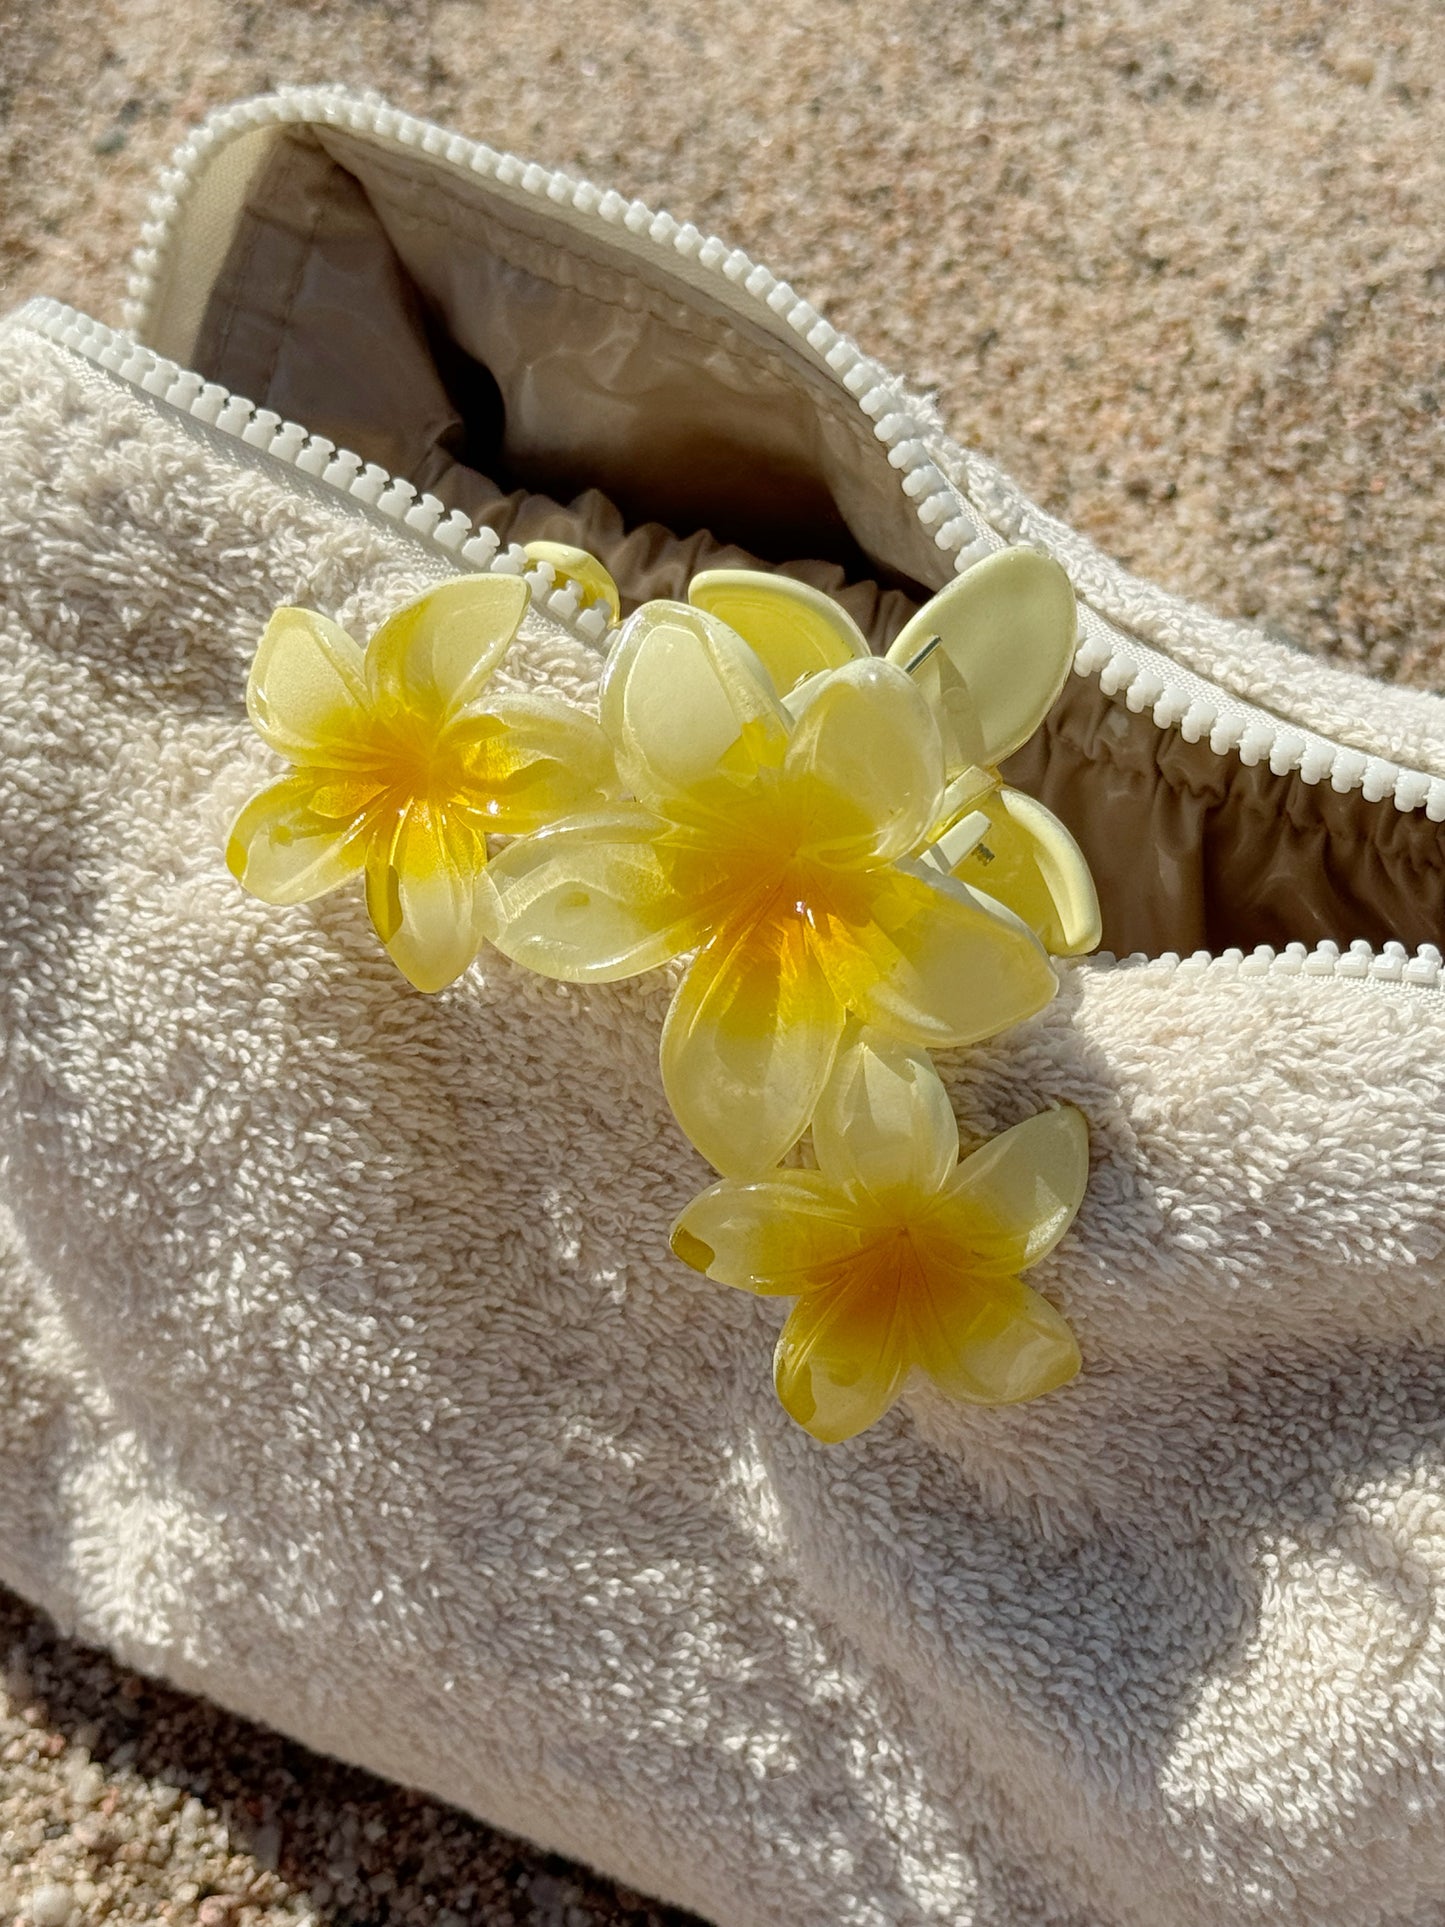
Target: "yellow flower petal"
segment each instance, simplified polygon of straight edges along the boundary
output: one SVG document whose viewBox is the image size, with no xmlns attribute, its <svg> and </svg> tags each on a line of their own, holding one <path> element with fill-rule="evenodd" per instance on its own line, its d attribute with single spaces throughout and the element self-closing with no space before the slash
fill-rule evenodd
<svg viewBox="0 0 1445 1927">
<path fill-rule="evenodd" d="M 1081 955 L 1095 948 L 1102 937 L 1101 916 L 1096 889 L 1084 854 L 1063 824 L 1043 805 L 1022 791 L 1005 788 L 973 805 L 989 818 L 990 827 L 979 844 L 955 866 L 953 874 L 970 886 L 985 891 L 1013 911 L 1034 930 L 1050 954 L 1057 956 Z"/>
<path fill-rule="evenodd" d="M 489 875 L 494 897 L 496 925 L 489 933 L 496 946 L 515 961 L 546 976 L 570 982 L 604 982 L 633 976 L 671 960 L 700 942 L 708 929 L 706 901 L 680 895 L 660 839 L 663 827 L 651 813 L 635 805 L 620 805 L 569 819 L 508 846 L 492 859 Z"/>
<path fill-rule="evenodd" d="M 774 1365 L 776 1392 L 784 1408 L 798 1424 L 823 1443 L 838 1443 L 862 1432 L 886 1412 L 898 1397 L 909 1368 L 905 1318 L 897 1291 L 880 1293 L 847 1281 L 799 1300 L 778 1339 Z"/>
<path fill-rule="evenodd" d="M 821 1171 L 836 1187 L 856 1187 L 878 1200 L 909 1194 L 927 1202 L 939 1191 L 958 1162 L 959 1134 L 951 1102 L 929 1057 L 875 1031 L 854 1027 L 849 1031 L 813 1118 L 813 1145 Z"/>
<path fill-rule="evenodd" d="M 722 620 L 752 648 L 769 674 L 779 696 L 785 695 L 806 676 L 870 655 L 866 639 L 846 611 L 823 592 L 791 578 L 745 570 L 709 570 L 694 576 L 688 588 L 688 602 Z"/>
<path fill-rule="evenodd" d="M 968 1263 L 995 1275 L 1025 1270 L 1049 1254 L 1072 1223 L 1087 1186 L 1089 1167 L 1088 1127 L 1081 1111 L 1065 1104 L 1042 1112 L 992 1139 L 963 1159 L 948 1182 L 944 1221 Z"/>
<path fill-rule="evenodd" d="M 338 823 L 354 824 L 382 796 L 387 786 L 383 777 L 377 773 L 358 768 L 354 770 L 315 770 L 310 805 L 314 813 Z"/>
<path fill-rule="evenodd" d="M 565 700 L 545 694 L 500 696 L 451 725 L 447 743 L 460 746 L 465 789 L 483 799 L 479 806 L 491 830 L 511 836 L 535 831 L 565 815 L 598 807 L 615 780 L 610 746 L 597 723 Z"/>
<path fill-rule="evenodd" d="M 849 663 L 819 679 L 796 724 L 783 766 L 788 779 L 812 779 L 830 793 L 826 835 L 808 844 L 811 855 L 891 861 L 918 848 L 937 818 L 943 785 L 942 747 L 936 722 L 914 682 L 893 664 L 872 660 Z"/>
<path fill-rule="evenodd" d="M 353 640 L 334 621 L 307 609 L 286 607 L 274 612 L 259 643 L 247 683 L 247 710 L 254 727 L 268 745 L 297 764 L 343 761 L 363 724 L 367 699 L 362 654 Z"/>
<path fill-rule="evenodd" d="M 1077 1342 L 1064 1317 L 1038 1293 L 1018 1278 L 980 1279 L 961 1273 L 953 1277 L 933 1275 L 914 1296 L 911 1311 L 913 1357 L 945 1394 L 963 1401 L 988 1404 L 1014 1403 L 1044 1395 L 1075 1377 L 1082 1363 Z"/>
<path fill-rule="evenodd" d="M 680 1216 L 672 1232 L 672 1248 L 678 1257 L 716 1282 L 766 1295 L 797 1296 L 829 1283 L 836 1267 L 856 1257 L 868 1236 L 828 1178 L 817 1171 L 781 1170 L 768 1180 L 745 1185 L 727 1179 L 696 1198 Z"/>
<path fill-rule="evenodd" d="M 271 904 L 294 905 L 322 896 L 357 873 L 365 860 L 365 841 L 349 823 L 318 813 L 313 802 L 318 783 L 327 780 L 308 771 L 279 781 L 253 798 L 239 814 L 227 839 L 226 862 L 233 875 L 252 894 Z"/>
<path fill-rule="evenodd" d="M 614 625 L 621 620 L 621 603 L 616 583 L 602 563 L 587 551 L 573 545 L 547 540 L 536 540 L 526 544 L 524 552 L 529 561 L 546 563 L 550 566 L 559 585 L 574 585 L 584 603 L 596 603 L 606 608 Z"/>
<path fill-rule="evenodd" d="M 367 862 L 367 902 L 374 926 L 398 968 L 416 988 L 430 993 L 444 988 L 462 974 L 476 955 L 486 933 L 488 894 L 485 838 L 477 829 L 423 803 L 414 803 L 403 812 L 392 833 L 375 836 Z"/>
<path fill-rule="evenodd" d="M 662 1082 L 679 1125 L 704 1156 L 725 1176 L 755 1178 L 773 1167 L 805 1130 L 831 1067 L 844 1022 L 842 1010 L 816 960 L 802 918 L 779 918 L 741 933 L 725 928 L 698 953 L 679 986 L 663 1029 L 661 1053 Z"/>
<path fill-rule="evenodd" d="M 1057 991 L 1057 980 L 1041 945 L 1031 931 L 1008 911 L 953 879 L 910 862 L 901 862 L 881 881 L 873 899 L 873 925 L 854 933 L 876 976 L 845 993 L 856 1016 L 905 1041 L 927 1048 L 962 1046 L 989 1037 L 1039 1012 Z M 843 959 L 837 980 L 840 984 L 851 960 Z"/>
<path fill-rule="evenodd" d="M 370 696 L 384 714 L 400 708 L 437 722 L 476 700 L 507 651 L 525 612 L 531 591 L 519 576 L 477 573 L 456 578 L 426 592 L 390 615 L 374 634 L 366 652 L 365 667 Z"/>
<path fill-rule="evenodd" d="M 1060 565 L 1031 550 L 1012 547 L 984 560 L 947 585 L 912 618 L 888 650 L 888 659 L 905 667 L 937 636 L 942 642 L 915 673 L 923 691 L 941 714 L 949 776 L 970 764 L 997 765 L 1034 734 L 1066 681 L 1072 664 L 1078 615 L 1072 587 Z"/>
<path fill-rule="evenodd" d="M 614 748 L 622 780 L 641 802 L 666 809 L 723 775 L 746 780 L 760 765 L 781 763 L 787 745 L 788 719 L 757 656 L 729 628 L 685 604 L 657 600 L 644 605 L 625 623 L 607 666 L 601 692 L 601 722 Z"/>
</svg>

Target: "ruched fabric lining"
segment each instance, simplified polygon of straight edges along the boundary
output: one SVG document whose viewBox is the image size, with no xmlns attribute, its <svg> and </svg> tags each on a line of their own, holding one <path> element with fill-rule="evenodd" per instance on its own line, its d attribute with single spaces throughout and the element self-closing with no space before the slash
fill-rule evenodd
<svg viewBox="0 0 1445 1927">
<path fill-rule="evenodd" d="M 652 596 L 680 596 L 700 568 L 773 567 L 837 595 L 880 651 L 941 579 L 941 564 L 856 411 L 706 304 L 558 248 L 555 239 L 446 190 L 391 155 L 291 130 L 257 172 L 204 313 L 193 355 L 198 371 L 407 479 L 511 541 L 562 540 L 591 550 L 614 574 L 627 609 Z M 1081 842 L 1099 884 L 1106 946 L 1120 953 L 1349 940 L 1445 942 L 1445 865 L 1440 828 L 1423 816 L 1216 753 L 1076 678 L 1006 774 L 1055 810 Z"/>
<path fill-rule="evenodd" d="M 1392 938 L 1413 947 L 1440 942 L 1445 931 L 1445 881 L 1441 829 L 1425 816 L 1290 775 L 1275 775 L 1264 762 L 1248 768 L 1234 752 L 1221 755 L 1105 695 L 1096 680 L 1075 677 L 1066 687 L 1042 729 L 1006 766 L 1007 777 L 1048 805 L 1080 840 L 1095 877 L 1103 910 L 1105 946 L 1119 954 L 1176 952 L 1366 939 L 1376 949 Z"/>
</svg>

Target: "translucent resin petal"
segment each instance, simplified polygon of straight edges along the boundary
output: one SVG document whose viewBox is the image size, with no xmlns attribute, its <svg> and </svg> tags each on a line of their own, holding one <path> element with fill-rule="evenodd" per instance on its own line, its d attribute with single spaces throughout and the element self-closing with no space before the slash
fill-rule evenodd
<svg viewBox="0 0 1445 1927">
<path fill-rule="evenodd" d="M 722 620 L 752 648 L 766 669 L 779 696 L 786 695 L 805 677 L 870 654 L 866 639 L 843 607 L 823 592 L 787 577 L 742 570 L 711 570 L 694 576 L 688 588 L 688 602 Z"/>
<path fill-rule="evenodd" d="M 804 920 L 780 916 L 739 932 L 725 928 L 700 951 L 681 982 L 664 1025 L 660 1055 L 664 1087 L 679 1125 L 704 1157 L 725 1175 L 749 1178 L 768 1172 L 806 1130 L 831 1066 L 844 1023 L 843 1012 L 814 956 Z"/>
<path fill-rule="evenodd" d="M 363 721 L 367 699 L 361 651 L 345 631 L 328 618 L 306 609 L 285 607 L 273 613 L 256 651 L 247 683 L 247 710 L 254 727 L 270 747 L 297 764 L 344 762 Z"/>
<path fill-rule="evenodd" d="M 978 1279 L 962 1272 L 951 1277 L 935 1273 L 912 1303 L 913 1357 L 946 1395 L 971 1403 L 999 1404 L 1020 1402 L 1047 1394 L 1075 1377 L 1082 1361 L 1074 1333 L 1059 1312 L 1027 1284 L 1017 1278 Z"/>
<path fill-rule="evenodd" d="M 526 543 L 524 552 L 530 562 L 544 562 L 550 567 L 559 586 L 574 586 L 585 604 L 598 604 L 606 609 L 612 624 L 619 623 L 621 616 L 620 596 L 614 579 L 601 562 L 587 551 L 572 545 L 545 540 Z"/>
<path fill-rule="evenodd" d="M 399 708 L 439 722 L 477 698 L 507 651 L 525 612 L 530 592 L 519 576 L 476 574 L 458 577 L 424 593 L 388 617 L 372 637 L 364 659 L 370 697 L 383 714 Z"/>
<path fill-rule="evenodd" d="M 917 659 L 935 637 L 941 642 L 915 672 L 923 692 L 935 704 L 945 725 L 945 746 L 950 776 L 968 764 L 997 765 L 1034 734 L 1066 681 L 1073 659 L 1078 617 L 1073 590 L 1066 573 L 1049 558 L 1025 548 L 1009 548 L 978 563 L 934 596 L 908 623 L 888 650 L 888 659 L 903 666 Z"/>
<path fill-rule="evenodd" d="M 852 1028 L 848 1033 L 813 1118 L 812 1139 L 820 1170 L 838 1188 L 856 1187 L 879 1201 L 931 1201 L 956 1167 L 960 1138 L 951 1102 L 929 1057 L 875 1031 Z"/>
<path fill-rule="evenodd" d="M 434 993 L 459 977 L 475 957 L 484 937 L 487 895 L 485 839 L 478 831 L 423 802 L 406 807 L 392 835 L 376 837 L 367 865 L 367 901 L 372 920 L 395 964 L 417 989 Z"/>
<path fill-rule="evenodd" d="M 566 814 L 598 807 L 616 782 L 611 749 L 599 726 L 575 706 L 547 694 L 495 696 L 480 713 L 473 711 L 451 725 L 450 741 L 459 746 L 461 786 L 493 831 L 511 836 L 534 831 Z"/>
<path fill-rule="evenodd" d="M 492 940 L 508 957 L 542 974 L 569 982 L 608 981 L 631 976 L 666 962 L 697 944 L 706 932 L 706 903 L 680 896 L 661 841 L 663 827 L 655 816 L 635 805 L 624 805 L 574 817 L 507 847 L 493 858 L 489 873 L 498 917 Z"/>
<path fill-rule="evenodd" d="M 897 1291 L 874 1291 L 846 1281 L 801 1299 L 789 1316 L 777 1344 L 773 1366 L 778 1399 L 797 1423 L 823 1443 L 839 1443 L 872 1426 L 895 1402 L 909 1370 L 905 1325 Z"/>
<path fill-rule="evenodd" d="M 721 774 L 746 781 L 761 766 L 782 763 L 790 723 L 757 656 L 729 628 L 685 604 L 654 601 L 643 606 L 624 625 L 605 672 L 601 695 L 601 722 L 613 745 L 623 782 L 640 801 L 665 810 Z"/>
<path fill-rule="evenodd" d="M 831 818 L 807 844 L 810 853 L 823 858 L 890 861 L 917 850 L 937 818 L 943 786 L 942 746 L 934 716 L 913 681 L 893 665 L 873 660 L 849 663 L 820 680 L 796 723 L 785 761 L 785 776 L 792 781 L 812 781 L 837 800 Z"/>
<path fill-rule="evenodd" d="M 812 1126 L 819 1170 L 779 1170 L 756 1182 L 722 1181 L 693 1202 L 674 1225 L 672 1246 L 679 1257 L 718 1282 L 761 1293 L 799 1297 L 777 1347 L 775 1370 L 779 1398 L 797 1421 L 825 1442 L 854 1436 L 887 1410 L 913 1368 L 923 1368 L 950 1397 L 993 1404 L 1038 1397 L 1069 1380 L 1080 1367 L 1078 1346 L 1063 1316 L 1008 1269 L 1043 1256 L 1073 1219 L 1087 1174 L 1087 1132 L 1081 1115 L 1065 1108 L 1028 1120 L 953 1166 L 958 1137 L 943 1089 L 926 1058 L 849 1029 Z"/>
<path fill-rule="evenodd" d="M 319 816 L 328 818 L 338 825 L 359 826 L 358 820 L 383 796 L 387 787 L 384 779 L 371 770 L 335 771 L 317 769 L 310 801 L 312 810 Z"/>
<path fill-rule="evenodd" d="M 1046 807 L 1019 790 L 1004 788 L 973 805 L 989 818 L 990 829 L 952 872 L 962 881 L 997 898 L 1029 925 L 1052 956 L 1082 955 L 1098 946 L 1102 932 L 1098 897 L 1086 859 L 1068 830 Z"/>
<path fill-rule="evenodd" d="M 964 1158 L 948 1181 L 945 1220 L 957 1248 L 975 1266 L 992 1274 L 1019 1272 L 1045 1257 L 1069 1228 L 1085 1192 L 1089 1170 L 1088 1129 L 1082 1113 L 1065 1104 L 1040 1113 L 993 1138 Z"/>
<path fill-rule="evenodd" d="M 1036 936 L 1008 911 L 953 879 L 911 863 L 899 863 L 874 894 L 872 925 L 856 933 L 877 973 L 873 981 L 860 987 L 851 1002 L 856 1015 L 907 1042 L 929 1048 L 967 1045 L 993 1035 L 1038 1013 L 1055 995 L 1058 981 Z"/>
<path fill-rule="evenodd" d="M 239 814 L 227 839 L 226 862 L 233 875 L 252 894 L 274 905 L 294 905 L 321 897 L 356 874 L 365 860 L 365 841 L 348 824 L 317 812 L 313 804 L 318 778 L 307 772 L 279 781 L 252 799 Z"/>
<path fill-rule="evenodd" d="M 769 1180 L 748 1184 L 726 1181 L 703 1193 L 680 1215 L 672 1234 L 672 1249 L 680 1258 L 716 1282 L 763 1294 L 796 1296 L 827 1284 L 839 1265 L 856 1257 L 869 1235 L 826 1177 L 814 1171 L 782 1170 Z"/>
</svg>

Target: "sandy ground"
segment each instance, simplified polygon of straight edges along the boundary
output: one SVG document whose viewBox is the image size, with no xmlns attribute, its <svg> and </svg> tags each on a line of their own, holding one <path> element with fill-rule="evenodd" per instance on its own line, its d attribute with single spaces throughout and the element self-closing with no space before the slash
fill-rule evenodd
<svg viewBox="0 0 1445 1927">
<path fill-rule="evenodd" d="M 596 0 L 596 4 L 241 0 L 0 0 L 0 304 L 43 290 L 112 320 L 151 179 L 185 126 L 214 104 L 288 80 L 346 79 L 517 152 L 566 165 L 743 242 L 892 364 L 935 389 L 956 429 L 1008 466 L 1038 498 L 1142 571 L 1329 655 L 1420 683 L 1445 683 L 1445 235 L 1445 99 L 1439 0 L 792 0 Z M 0 1601 L 0 1659 L 11 1654 L 0 1710 L 0 1912 L 46 1927 L 99 1918 L 256 1927 L 287 1921 L 556 1923 L 677 1920 L 511 1842 L 125 1673 L 61 1640 L 17 1602 Z"/>
</svg>

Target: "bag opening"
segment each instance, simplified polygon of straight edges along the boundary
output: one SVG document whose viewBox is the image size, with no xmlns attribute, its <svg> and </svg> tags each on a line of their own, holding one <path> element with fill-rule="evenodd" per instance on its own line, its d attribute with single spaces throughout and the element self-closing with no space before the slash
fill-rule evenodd
<svg viewBox="0 0 1445 1927">
<path fill-rule="evenodd" d="M 725 566 L 782 569 L 838 597 L 880 651 L 947 574 L 859 410 L 815 369 L 689 286 L 580 246 L 571 235 L 429 166 L 329 128 L 286 127 L 255 171 L 199 321 L 191 357 L 197 371 L 397 474 L 512 541 L 553 538 L 591 550 L 614 574 L 627 609 L 652 596 L 681 596 L 698 569 Z M 1411 946 L 1445 941 L 1445 859 L 1439 827 L 1424 815 L 1242 761 L 1133 712 L 1088 677 L 1068 683 L 1043 729 L 1007 766 L 1006 777 L 1053 808 L 1081 843 L 1099 886 L 1106 946 L 1118 953 L 1394 939 Z"/>
</svg>

